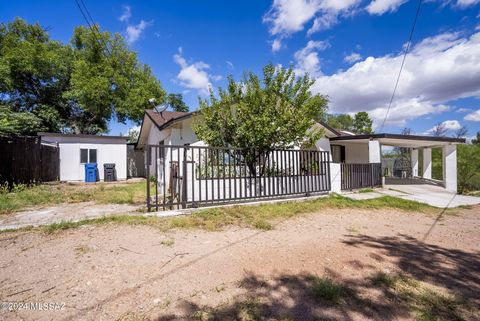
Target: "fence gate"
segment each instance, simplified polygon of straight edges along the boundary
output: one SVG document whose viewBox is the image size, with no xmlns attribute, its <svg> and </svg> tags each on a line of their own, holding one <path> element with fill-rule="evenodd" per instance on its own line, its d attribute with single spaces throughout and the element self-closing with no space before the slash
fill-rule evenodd
<svg viewBox="0 0 480 321">
<path fill-rule="evenodd" d="M 381 163 L 352 164 L 341 163 L 341 190 L 348 190 L 371 187 L 382 186 L 382 167 Z"/>
<path fill-rule="evenodd" d="M 282 150 L 260 151 L 255 149 L 221 148 L 202 146 L 146 145 L 146 171 L 150 178 L 147 188 L 147 206 L 149 210 L 168 209 L 194 207 L 287 197 L 304 196 L 328 192 L 330 188 L 330 174 L 329 153 L 315 150 Z"/>
</svg>

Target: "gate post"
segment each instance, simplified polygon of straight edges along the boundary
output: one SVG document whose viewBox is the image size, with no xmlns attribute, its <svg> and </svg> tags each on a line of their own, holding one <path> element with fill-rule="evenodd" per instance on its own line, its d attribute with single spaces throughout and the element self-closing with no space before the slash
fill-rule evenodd
<svg viewBox="0 0 480 321">
<path fill-rule="evenodd" d="M 181 195 L 182 199 L 182 207 L 184 210 L 187 206 L 187 181 L 188 177 L 187 172 L 187 161 L 188 147 L 184 145 L 183 150 L 182 170 L 182 191 Z"/>
<path fill-rule="evenodd" d="M 146 199 L 147 207 L 147 211 L 149 212 L 151 208 L 150 201 L 150 172 L 151 152 L 151 146 L 148 146 L 147 144 L 146 149 L 147 149 L 145 155 L 146 175 L 146 183 L 147 195 Z"/>
</svg>

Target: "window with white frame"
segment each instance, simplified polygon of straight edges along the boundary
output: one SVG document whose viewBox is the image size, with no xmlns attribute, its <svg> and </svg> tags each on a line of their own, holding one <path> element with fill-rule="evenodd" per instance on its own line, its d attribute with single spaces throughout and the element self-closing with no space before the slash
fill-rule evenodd
<svg viewBox="0 0 480 321">
<path fill-rule="evenodd" d="M 80 162 L 81 164 L 88 163 L 96 163 L 97 161 L 97 149 L 80 149 Z"/>
</svg>

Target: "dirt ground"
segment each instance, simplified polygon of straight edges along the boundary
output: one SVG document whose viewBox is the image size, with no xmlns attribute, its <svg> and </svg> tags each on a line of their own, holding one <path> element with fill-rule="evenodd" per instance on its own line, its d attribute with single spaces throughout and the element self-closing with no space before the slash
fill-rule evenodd
<svg viewBox="0 0 480 321">
<path fill-rule="evenodd" d="M 387 210 L 372 211 L 347 209 L 322 211 L 281 222 L 271 231 L 232 228 L 219 232 L 195 230 L 178 230 L 165 233 L 150 227 L 117 225 L 89 226 L 60 232 L 50 235 L 39 232 L 21 232 L 0 234 L 0 301 L 58 303 L 65 304 L 63 309 L 36 311 L 22 309 L 14 312 L 0 310 L 0 320 L 182 320 L 207 307 L 222 307 L 223 314 L 233 309 L 248 296 L 258 300 L 270 319 L 321 320 L 412 320 L 414 316 L 383 292 L 364 285 L 375 273 L 401 271 L 419 280 L 443 287 L 464 297 L 475 305 L 480 307 L 480 206 L 470 209 L 463 209 L 456 215 L 436 216 Z M 312 299 L 307 288 L 308 275 L 328 276 L 345 284 L 354 294 L 355 299 L 338 305 L 334 305 Z"/>
</svg>

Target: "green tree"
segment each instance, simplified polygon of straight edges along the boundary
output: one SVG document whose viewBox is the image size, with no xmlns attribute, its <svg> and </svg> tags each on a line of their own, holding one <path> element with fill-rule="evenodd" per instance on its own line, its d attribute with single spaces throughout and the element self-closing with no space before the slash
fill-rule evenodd
<svg viewBox="0 0 480 321">
<path fill-rule="evenodd" d="M 232 76 L 228 76 L 228 85 L 226 89 L 219 88 L 218 99 L 211 91 L 209 99 L 200 100 L 200 114 L 194 122 L 194 131 L 199 138 L 212 146 L 219 146 L 243 148 L 242 156 L 252 173 L 256 173 L 256 164 L 264 163 L 272 150 L 279 148 L 287 148 L 297 145 L 308 144 L 318 139 L 322 133 L 318 130 L 311 130 L 315 119 L 320 119 L 325 112 L 328 100 L 322 95 L 312 95 L 310 89 L 314 81 L 307 75 L 296 79 L 293 69 L 277 68 L 272 64 L 268 64 L 263 69 L 263 79 L 251 72 L 244 73 L 243 79 L 239 82 L 235 81 Z M 261 175 L 265 166 L 261 166 Z"/>
<path fill-rule="evenodd" d="M 362 111 L 355 114 L 353 122 L 353 129 L 356 134 L 370 134 L 374 133 L 372 128 L 373 122 L 369 116 L 367 112 Z"/>
<path fill-rule="evenodd" d="M 76 28 L 70 44 L 64 44 L 50 39 L 48 33 L 38 24 L 31 25 L 18 18 L 12 22 L 0 24 L 0 122 L 4 133 L 32 135 L 41 130 L 56 132 L 63 131 L 81 133 L 99 133 L 107 131 L 108 121 L 114 117 L 121 122 L 130 119 L 138 122 L 142 119 L 145 108 L 149 108 L 148 99 L 154 97 L 159 102 L 165 102 L 165 94 L 159 82 L 153 75 L 149 67 L 138 62 L 136 54 L 128 49 L 121 35 L 104 32 L 93 33 L 90 29 L 83 27 Z"/>
<path fill-rule="evenodd" d="M 167 96 L 167 103 L 174 111 L 183 112 L 188 112 L 189 110 L 188 106 L 184 103 L 182 94 L 176 94 L 172 93 Z"/>
<path fill-rule="evenodd" d="M 153 75 L 149 67 L 138 62 L 136 54 L 129 50 L 122 36 L 117 33 L 113 35 L 107 32 L 94 33 L 91 29 L 84 27 L 76 27 L 71 44 L 74 52 L 74 57 L 70 89 L 64 94 L 72 105 L 76 121 L 74 125 L 75 131 L 91 133 L 106 132 L 108 128 L 108 121 L 113 117 L 123 123 L 127 118 L 137 122 L 142 119 L 145 109 L 150 108 L 148 99 L 153 98 L 160 103 L 165 101 L 165 94 L 159 82 Z"/>
<path fill-rule="evenodd" d="M 72 59 L 73 55 L 72 49 L 58 42 L 50 40 L 48 34 L 39 24 L 30 25 L 18 18 L 12 22 L 0 24 L 0 102 L 2 110 L 0 121 L 4 126 L 1 131 L 20 134 L 35 134 L 34 130 L 60 131 L 70 116 L 68 102 L 62 95 L 69 86 Z"/>
<path fill-rule="evenodd" d="M 328 125 L 336 129 L 344 130 L 353 132 L 354 128 L 353 129 L 354 120 L 350 115 L 346 114 L 340 114 L 336 115 L 328 115 L 326 121 Z"/>
<path fill-rule="evenodd" d="M 458 192 L 462 194 L 468 191 L 473 190 L 480 190 L 480 144 L 474 145 L 457 145 L 457 170 L 458 176 L 457 178 Z"/>
<path fill-rule="evenodd" d="M 472 139 L 472 144 L 480 144 L 480 130 L 478 133 L 477 131 L 476 138 L 477 139 Z"/>
</svg>

